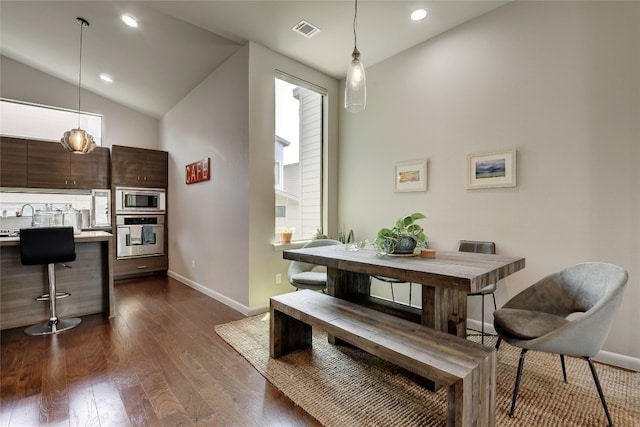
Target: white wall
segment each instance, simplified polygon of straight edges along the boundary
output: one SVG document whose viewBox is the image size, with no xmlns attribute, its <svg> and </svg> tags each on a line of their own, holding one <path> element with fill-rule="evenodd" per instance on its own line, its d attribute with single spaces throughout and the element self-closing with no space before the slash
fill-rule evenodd
<svg viewBox="0 0 640 427">
<path fill-rule="evenodd" d="M 248 151 L 248 72 L 249 50 L 246 45 L 219 67 L 164 116 L 161 122 L 162 148 L 171 153 L 169 165 L 169 268 L 172 273 L 179 275 L 200 286 L 203 291 L 214 296 L 221 295 L 238 304 L 238 309 L 248 304 L 248 239 L 249 178 L 247 172 L 249 166 Z M 208 157 L 210 161 L 210 181 L 189 185 L 185 184 L 185 165 Z"/>
<path fill-rule="evenodd" d="M 249 42 L 211 74 L 161 120 L 162 148 L 170 151 L 169 180 L 169 246 L 170 274 L 197 289 L 245 313 L 265 311 L 270 296 L 292 290 L 286 279 L 287 262 L 282 259 L 282 252 L 273 249 L 275 216 L 274 174 L 275 102 L 274 81 L 277 69 L 329 89 L 331 107 L 327 114 L 335 127 L 337 122 L 338 82 L 259 45 Z M 207 157 L 211 157 L 211 181 L 186 186 L 184 182 L 184 165 Z M 334 163 L 337 150 L 337 130 L 331 129 L 328 143 Z M 283 282 L 275 285 L 276 273 L 282 274 Z M 334 195 L 333 219 L 337 210 Z"/>
<path fill-rule="evenodd" d="M 429 217 L 423 222 L 433 248 L 454 251 L 459 239 L 495 240 L 499 254 L 526 256 L 526 268 L 498 284 L 498 305 L 547 274 L 581 261 L 606 261 L 626 267 L 631 275 L 620 311 L 604 348 L 618 364 L 640 368 L 640 309 L 640 185 L 640 2 L 514 2 L 367 69 L 368 107 L 364 113 L 340 115 L 340 175 L 339 222 L 354 230 L 358 239 L 372 238 L 381 226 L 390 226 L 398 216 L 420 210 Z M 465 190 L 466 154 L 510 147 L 517 148 L 517 188 Z M 421 193 L 394 193 L 394 162 L 421 158 L 429 158 L 428 191 Z M 480 320 L 479 298 L 470 298 L 470 318 Z"/>
<path fill-rule="evenodd" d="M 77 95 L 78 87 L 4 56 L 0 56 L 0 96 L 11 99 L 57 107 L 77 110 Z M 146 115 L 82 89 L 82 110 L 84 111 L 103 115 L 103 146 L 120 145 L 157 149 L 159 142 L 159 120 Z"/>
</svg>

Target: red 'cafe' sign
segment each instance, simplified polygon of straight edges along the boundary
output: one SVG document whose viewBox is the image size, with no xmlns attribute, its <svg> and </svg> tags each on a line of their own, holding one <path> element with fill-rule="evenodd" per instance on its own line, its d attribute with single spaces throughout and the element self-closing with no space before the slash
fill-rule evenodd
<svg viewBox="0 0 640 427">
<path fill-rule="evenodd" d="M 210 180 L 210 157 L 202 160 L 186 165 L 186 184 L 188 185 L 204 181 Z"/>
</svg>

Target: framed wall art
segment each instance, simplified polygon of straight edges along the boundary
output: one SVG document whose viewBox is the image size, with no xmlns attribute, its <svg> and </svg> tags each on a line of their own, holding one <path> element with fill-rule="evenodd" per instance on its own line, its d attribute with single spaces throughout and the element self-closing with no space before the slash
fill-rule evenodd
<svg viewBox="0 0 640 427">
<path fill-rule="evenodd" d="M 420 159 L 418 160 L 407 161 L 395 163 L 395 192 L 410 192 L 427 191 L 427 159 Z"/>
<path fill-rule="evenodd" d="M 467 156 L 467 183 L 466 188 L 471 189 L 505 187 L 512 187 L 516 186 L 516 149 L 507 149 L 505 150 L 471 154 Z"/>
</svg>

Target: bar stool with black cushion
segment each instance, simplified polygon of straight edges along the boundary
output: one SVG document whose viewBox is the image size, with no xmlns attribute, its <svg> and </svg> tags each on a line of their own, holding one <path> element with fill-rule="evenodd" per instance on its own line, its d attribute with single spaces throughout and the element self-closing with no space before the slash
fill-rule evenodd
<svg viewBox="0 0 640 427">
<path fill-rule="evenodd" d="M 496 253 L 494 242 L 482 241 L 478 241 L 460 240 L 459 242 L 458 251 L 463 252 L 494 254 Z M 481 341 L 484 345 L 484 338 L 485 334 L 484 329 L 484 322 L 485 308 L 484 299 L 486 295 L 491 294 L 493 299 L 494 310 L 497 310 L 495 297 L 496 283 L 493 283 L 486 286 L 474 293 L 469 293 L 468 296 L 482 296 L 481 331 Z"/>
<path fill-rule="evenodd" d="M 326 288 L 327 277 L 326 268 L 313 264 L 297 261 L 292 261 L 288 269 L 288 282 L 297 289 L 304 289 L 319 290 L 323 292 Z M 305 248 L 336 245 L 341 245 L 341 242 L 331 239 L 316 239 L 309 242 L 302 247 Z"/>
<path fill-rule="evenodd" d="M 55 269 L 55 264 L 68 262 L 76 260 L 74 233 L 72 227 L 45 227 L 41 228 L 20 229 L 20 244 L 21 264 L 26 265 L 34 265 L 47 264 L 48 270 L 49 293 L 35 299 L 41 301 L 49 301 L 50 309 L 50 317 L 48 322 L 37 324 L 29 327 L 24 331 L 28 335 L 41 335 L 56 334 L 73 328 L 80 324 L 81 319 L 77 318 L 59 319 L 57 315 L 56 304 L 57 299 L 68 297 L 69 293 L 57 292 Z"/>
</svg>

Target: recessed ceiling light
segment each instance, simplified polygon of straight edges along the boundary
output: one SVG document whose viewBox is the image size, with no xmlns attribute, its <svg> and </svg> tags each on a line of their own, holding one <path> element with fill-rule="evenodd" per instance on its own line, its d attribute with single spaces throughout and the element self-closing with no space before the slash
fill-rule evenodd
<svg viewBox="0 0 640 427">
<path fill-rule="evenodd" d="M 410 16 L 413 21 L 419 21 L 423 19 L 427 16 L 427 11 L 424 9 L 418 9 L 414 11 L 413 11 Z"/>
<path fill-rule="evenodd" d="M 99 76 L 101 80 L 107 83 L 113 83 L 113 80 L 111 76 L 105 73 L 103 73 Z"/>
<path fill-rule="evenodd" d="M 124 23 L 130 27 L 135 28 L 139 27 L 138 26 L 138 23 L 136 19 L 129 15 L 123 15 L 122 14 L 121 19 Z"/>
</svg>

